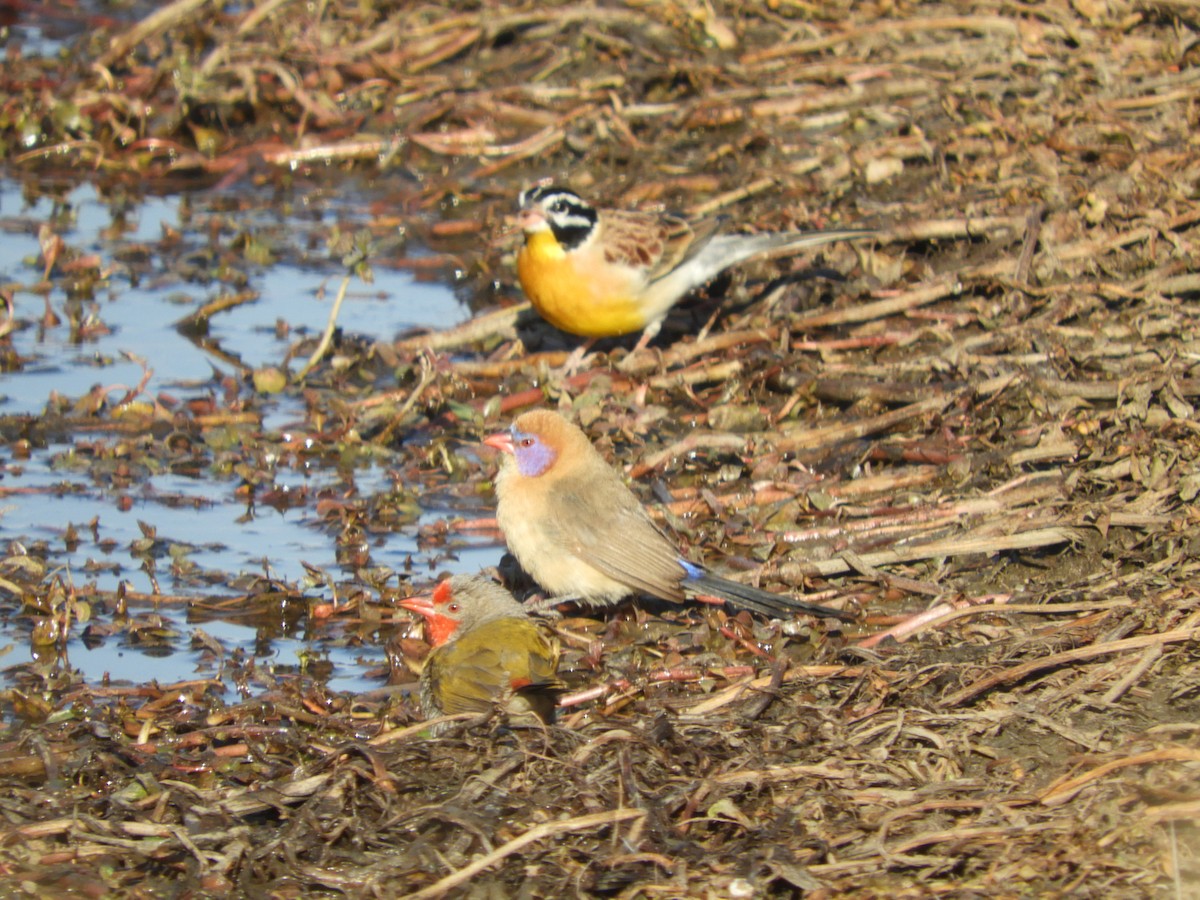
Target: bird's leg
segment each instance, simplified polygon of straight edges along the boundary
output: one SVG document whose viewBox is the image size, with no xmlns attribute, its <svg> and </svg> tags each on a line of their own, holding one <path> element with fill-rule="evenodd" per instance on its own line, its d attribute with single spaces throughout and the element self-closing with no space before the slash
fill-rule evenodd
<svg viewBox="0 0 1200 900">
<path fill-rule="evenodd" d="M 657 321 L 649 324 L 643 331 L 631 353 L 635 353 L 646 348 L 649 344 L 658 334 L 661 328 L 661 321 Z"/>
<path fill-rule="evenodd" d="M 528 611 L 536 614 L 552 618 L 561 618 L 563 614 L 556 609 L 560 604 L 571 603 L 581 603 L 582 599 L 580 595 L 564 595 L 548 596 L 541 594 L 535 594 L 525 600 L 523 604 Z"/>
<path fill-rule="evenodd" d="M 597 338 L 589 338 L 582 344 L 578 346 L 571 352 L 560 371 L 562 377 L 570 377 L 585 367 L 593 357 L 589 352 L 596 342 Z"/>
<path fill-rule="evenodd" d="M 651 323 L 645 328 L 634 347 L 617 366 L 618 371 L 628 371 L 634 367 L 634 361 L 640 352 L 647 349 L 649 344 L 659 333 L 661 326 L 661 321 Z"/>
</svg>

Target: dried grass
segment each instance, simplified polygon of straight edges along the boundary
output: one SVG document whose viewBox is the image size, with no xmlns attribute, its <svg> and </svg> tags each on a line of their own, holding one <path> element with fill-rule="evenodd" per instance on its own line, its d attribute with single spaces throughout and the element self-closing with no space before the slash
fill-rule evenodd
<svg viewBox="0 0 1200 900">
<path fill-rule="evenodd" d="M 375 165 L 389 205 L 413 216 L 443 260 L 470 258 L 473 286 L 511 278 L 501 220 L 522 182 L 552 172 L 613 203 L 671 202 L 765 228 L 869 224 L 883 229 L 880 242 L 828 250 L 836 281 L 785 280 L 764 291 L 734 279 L 679 312 L 660 351 L 560 381 L 544 377 L 571 345 L 514 305 L 450 333 L 339 348 L 343 362 L 307 377 L 313 415 L 393 454 L 397 480 L 486 516 L 488 463 L 462 447 L 509 413 L 537 402 L 569 408 L 688 545 L 763 582 L 863 610 L 862 629 L 843 633 L 724 617 L 624 611 L 612 624 L 567 620 L 569 676 L 586 695 L 547 733 L 475 724 L 430 741 L 401 695 L 331 696 L 310 679 L 283 680 L 259 700 L 222 707 L 213 681 L 122 690 L 32 682 L 8 696 L 17 723 L 5 748 L 2 863 L 8 879 L 66 893 L 86 879 L 127 895 L 170 893 L 187 881 L 213 893 L 378 896 L 1195 896 L 1200 884 L 1196 775 L 1200 754 L 1200 561 L 1197 294 L 1196 14 L 1186 2 L 1002 4 L 685 6 L 485 5 L 452 16 L 434 7 L 265 3 L 234 18 L 182 1 L 126 31 L 97 33 L 70 95 L 89 123 L 7 159 L 16 169 L 80 160 L 110 178 L 194 173 L 230 183 L 269 166 Z M 385 498 L 363 498 L 323 508 L 346 541 L 399 520 Z M 338 587 L 351 614 L 380 615 L 390 593 L 370 583 Z M 239 410 L 172 413 L 177 429 L 236 427 Z M 236 602 L 304 600 L 305 590 L 260 582 Z M 10 559 L 2 573 L 18 597 L 45 582 Z M 8 98 L 9 122 L 46 101 L 31 91 Z M 105 412 L 96 407 L 39 427 L 81 427 Z M 428 548 L 453 550 L 453 524 L 425 535 Z M 28 78 L 37 61 L 7 61 L 8 79 Z M 176 54 L 191 62 L 172 82 L 161 67 Z M 142 111 L 185 109 L 172 125 Z"/>
</svg>

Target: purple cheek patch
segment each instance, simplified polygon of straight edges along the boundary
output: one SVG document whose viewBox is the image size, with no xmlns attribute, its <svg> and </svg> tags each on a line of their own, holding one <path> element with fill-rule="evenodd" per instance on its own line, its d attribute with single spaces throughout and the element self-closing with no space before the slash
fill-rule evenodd
<svg viewBox="0 0 1200 900">
<path fill-rule="evenodd" d="M 514 432 L 513 436 L 514 448 L 514 453 L 520 474 L 526 477 L 537 477 L 544 473 L 554 463 L 556 456 L 554 451 L 536 437 L 520 432 Z M 528 446 L 523 446 L 523 441 L 532 438 L 534 442 Z"/>
</svg>

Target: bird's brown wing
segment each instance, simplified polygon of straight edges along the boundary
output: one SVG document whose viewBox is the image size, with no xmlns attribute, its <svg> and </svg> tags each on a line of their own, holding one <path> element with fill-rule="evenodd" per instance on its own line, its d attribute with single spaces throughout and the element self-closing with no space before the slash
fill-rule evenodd
<svg viewBox="0 0 1200 900">
<path fill-rule="evenodd" d="M 606 261 L 645 270 L 647 281 L 652 282 L 668 274 L 701 249 L 715 235 L 717 220 L 709 220 L 696 224 L 675 215 L 617 211 L 605 211 L 602 215 L 602 238 Z"/>
<path fill-rule="evenodd" d="M 630 588 L 659 598 L 679 602 L 685 597 L 680 585 L 684 574 L 677 550 L 650 519 L 637 499 L 610 469 L 605 468 L 590 478 L 582 476 L 565 479 L 556 488 L 557 496 L 549 506 L 556 511 L 554 526 L 567 551 L 606 575 Z"/>
<path fill-rule="evenodd" d="M 651 274 L 651 281 L 657 280 L 668 275 L 705 249 L 725 221 L 722 216 L 699 220 L 687 220 L 674 216 L 664 217 L 671 222 L 671 233 L 678 236 L 668 242 L 668 252 L 664 253 L 661 263 Z"/>
</svg>

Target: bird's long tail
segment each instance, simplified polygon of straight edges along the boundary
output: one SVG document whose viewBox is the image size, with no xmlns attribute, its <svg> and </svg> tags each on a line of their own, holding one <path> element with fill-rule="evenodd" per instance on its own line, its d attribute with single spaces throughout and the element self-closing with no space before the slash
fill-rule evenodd
<svg viewBox="0 0 1200 900">
<path fill-rule="evenodd" d="M 703 253 L 689 263 L 696 268 L 694 275 L 698 283 L 706 282 L 721 271 L 745 260 L 765 254 L 797 252 L 803 249 L 839 241 L 857 240 L 873 237 L 878 233 L 870 229 L 844 229 L 839 230 L 804 232 L 770 232 L 753 235 L 718 235 L 711 240 Z"/>
<path fill-rule="evenodd" d="M 695 567 L 689 567 L 689 577 L 683 582 L 688 593 L 700 597 L 716 597 L 734 606 L 772 617 L 789 618 L 797 613 L 804 613 L 820 617 L 831 617 L 852 622 L 856 617 L 847 612 L 816 604 L 810 603 L 785 595 L 771 593 L 748 585 L 726 579 Z"/>
</svg>

